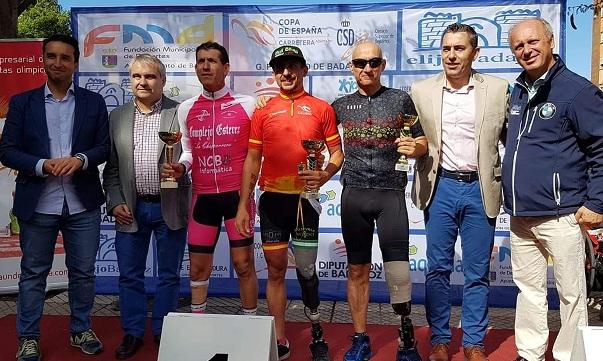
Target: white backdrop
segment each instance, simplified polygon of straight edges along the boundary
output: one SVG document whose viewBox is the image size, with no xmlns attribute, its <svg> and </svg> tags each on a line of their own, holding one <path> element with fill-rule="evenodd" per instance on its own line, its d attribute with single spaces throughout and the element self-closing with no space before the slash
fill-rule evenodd
<svg viewBox="0 0 603 361">
<path fill-rule="evenodd" d="M 460 22 L 475 26 L 479 34 L 480 56 L 474 64 L 476 69 L 506 78 L 512 83 L 520 70 L 508 48 L 508 30 L 514 23 L 529 17 L 543 17 L 552 24 L 557 42 L 557 52 L 564 56 L 565 43 L 560 34 L 565 25 L 564 10 L 560 1 L 526 2 L 469 1 L 452 8 L 450 3 L 411 3 L 367 5 L 259 6 L 224 7 L 138 7 L 116 8 L 72 8 L 72 23 L 82 51 L 78 77 L 79 85 L 98 92 L 105 97 L 109 110 L 131 100 L 127 64 L 135 54 L 144 52 L 156 55 L 166 64 L 168 72 L 165 94 L 180 101 L 199 93 L 201 87 L 194 73 L 195 49 L 202 41 L 213 40 L 223 44 L 229 50 L 231 69 L 227 82 L 235 91 L 250 94 L 275 94 L 278 90 L 267 65 L 272 50 L 278 46 L 288 44 L 300 46 L 311 68 L 304 85 L 312 94 L 331 102 L 338 97 L 356 91 L 356 84 L 347 67 L 353 45 L 366 40 L 376 41 L 383 49 L 388 64 L 382 78 L 384 85 L 407 90 L 414 81 L 441 71 L 441 59 L 439 52 L 441 32 L 449 23 Z M 341 187 L 336 176 L 321 189 L 322 214 L 318 267 L 322 293 L 327 298 L 345 298 L 346 256 L 340 230 L 340 202 Z M 493 288 L 492 304 L 512 305 L 515 298 L 505 296 L 515 292 L 512 286 L 508 232 L 508 217 L 502 213 L 498 218 L 494 251 L 491 261 L 491 277 Z M 407 190 L 407 201 L 411 230 L 410 245 L 412 280 L 417 285 L 414 297 L 420 301 L 426 266 L 423 215 L 412 204 Z M 112 219 L 105 216 L 97 265 L 99 292 L 116 292 L 118 270 L 113 247 L 114 233 Z M 228 255 L 228 243 L 222 234 L 216 253 L 211 292 L 237 295 L 237 283 Z M 376 283 L 371 295 L 374 300 L 387 300 L 386 288 L 378 285 L 384 280 L 381 255 L 375 238 L 371 277 Z M 260 280 L 267 277 L 258 234 L 256 238 L 256 266 Z M 458 241 L 452 283 L 462 285 L 462 260 Z M 154 254 L 149 252 L 147 273 L 150 277 L 155 274 Z M 295 279 L 294 261 L 291 256 L 288 279 Z M 182 276 L 188 276 L 188 260 L 184 261 Z M 290 286 L 290 295 L 295 296 L 300 294 Z"/>
</svg>

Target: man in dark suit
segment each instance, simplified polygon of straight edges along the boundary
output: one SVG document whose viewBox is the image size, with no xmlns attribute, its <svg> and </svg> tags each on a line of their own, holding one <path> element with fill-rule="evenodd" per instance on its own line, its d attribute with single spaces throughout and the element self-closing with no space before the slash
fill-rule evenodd
<svg viewBox="0 0 603 361">
<path fill-rule="evenodd" d="M 172 183 L 173 188 L 160 187 L 161 164 L 166 162 L 164 149 L 166 145 L 158 138 L 158 132 L 179 132 L 179 125 L 177 115 L 178 103 L 162 95 L 166 79 L 164 64 L 154 56 L 147 54 L 137 55 L 130 65 L 130 79 L 134 100 L 112 111 L 110 117 L 111 154 L 103 173 L 103 185 L 107 194 L 107 209 L 116 219 L 115 248 L 120 272 L 119 283 L 119 294 L 122 328 L 125 335 L 115 354 L 118 359 L 125 359 L 134 356 L 141 346 L 145 330 L 147 307 L 144 279 L 147 255 L 152 232 L 155 238 L 159 280 L 157 284 L 152 317 L 152 330 L 155 342 L 159 344 L 163 318 L 169 312 L 176 310 L 180 286 L 180 272 L 186 241 L 186 228 L 191 190 L 189 176 L 181 177 L 178 183 Z M 171 175 L 176 168 L 182 175 L 188 173 L 184 164 L 167 164 L 163 176 Z M 181 151 L 180 143 L 174 146 L 174 159 L 179 159 Z"/>
<path fill-rule="evenodd" d="M 11 101 L 0 144 L 0 161 L 6 166 L 18 171 L 13 211 L 19 222 L 22 255 L 17 310 L 17 331 L 19 339 L 18 361 L 39 361 L 41 356 L 38 342 L 40 334 L 39 324 L 43 310 L 47 277 L 52 265 L 57 235 L 61 231 L 66 257 L 65 262 L 69 276 L 69 303 L 71 311 L 70 344 L 88 355 L 102 352 L 102 343 L 91 329 L 90 311 L 93 305 L 95 293 L 94 265 L 99 244 L 100 228 L 100 208 L 104 200 L 97 167 L 106 161 L 109 154 L 108 122 L 105 102 L 101 96 L 75 85 L 71 78 L 78 65 L 79 51 L 77 40 L 69 36 L 54 35 L 43 41 L 43 61 L 48 80 L 44 86 L 14 96 Z"/>
</svg>

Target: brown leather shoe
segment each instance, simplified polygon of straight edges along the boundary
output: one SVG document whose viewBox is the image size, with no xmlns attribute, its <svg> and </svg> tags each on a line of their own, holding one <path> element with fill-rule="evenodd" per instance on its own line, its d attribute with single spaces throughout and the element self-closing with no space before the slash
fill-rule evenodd
<svg viewBox="0 0 603 361">
<path fill-rule="evenodd" d="M 429 356 L 429 361 L 449 361 L 449 346 L 446 344 L 436 344 L 432 346 Z"/>
<path fill-rule="evenodd" d="M 464 352 L 465 358 L 466 361 L 488 361 L 488 359 L 485 353 L 485 351 L 483 347 L 475 346 L 469 346 L 471 347 L 463 348 Z"/>
</svg>

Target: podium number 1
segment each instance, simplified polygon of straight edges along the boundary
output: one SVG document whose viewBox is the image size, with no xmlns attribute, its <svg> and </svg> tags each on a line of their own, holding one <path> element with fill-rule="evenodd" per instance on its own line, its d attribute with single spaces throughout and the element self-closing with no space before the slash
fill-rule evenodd
<svg viewBox="0 0 603 361">
<path fill-rule="evenodd" d="M 228 354 L 223 354 L 217 353 L 210 359 L 207 361 L 228 361 Z"/>
</svg>

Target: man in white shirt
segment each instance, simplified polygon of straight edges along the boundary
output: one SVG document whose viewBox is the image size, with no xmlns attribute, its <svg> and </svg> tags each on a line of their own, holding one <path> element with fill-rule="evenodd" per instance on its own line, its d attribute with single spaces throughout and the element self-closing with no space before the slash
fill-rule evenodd
<svg viewBox="0 0 603 361">
<path fill-rule="evenodd" d="M 410 89 L 424 133 L 428 140 L 428 153 L 417 159 L 412 196 L 413 201 L 424 213 L 426 231 L 428 270 L 426 277 L 426 316 L 432 332 L 429 361 L 449 361 L 448 350 L 451 337 L 450 325 L 450 276 L 453 270 L 456 239 L 460 232 L 464 275 L 462 319 L 464 355 L 467 361 L 485 360 L 484 339 L 488 323 L 489 264 L 494 238 L 496 218 L 499 213 L 501 198 L 500 157 L 498 153 L 498 141 L 505 138 L 503 132 L 509 83 L 502 79 L 478 73 L 472 69 L 472 62 L 478 57 L 477 35 L 473 27 L 462 24 L 450 24 L 443 33 L 441 48 L 444 71 L 436 76 L 417 82 Z"/>
</svg>

